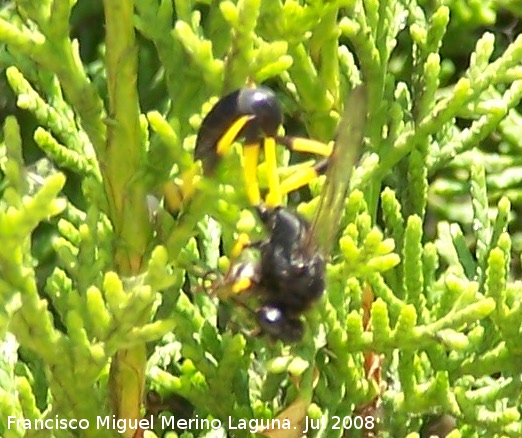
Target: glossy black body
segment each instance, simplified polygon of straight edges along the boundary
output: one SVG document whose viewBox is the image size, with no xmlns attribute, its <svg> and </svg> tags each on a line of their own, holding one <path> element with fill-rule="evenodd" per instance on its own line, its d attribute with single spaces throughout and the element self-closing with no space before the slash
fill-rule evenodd
<svg viewBox="0 0 522 438">
<path fill-rule="evenodd" d="M 301 316 L 316 301 L 322 296 L 325 288 L 325 261 L 317 246 L 309 223 L 297 213 L 285 207 L 268 208 L 263 205 L 257 205 L 256 210 L 267 231 L 267 238 L 250 246 L 259 249 L 259 260 L 255 265 L 250 263 L 233 266 L 227 277 L 230 284 L 245 277 L 246 267 L 251 273 L 248 277 L 252 284 L 251 290 L 260 302 L 255 312 L 258 325 L 262 332 L 274 338 L 287 342 L 296 342 L 302 338 L 304 330 Z M 202 161 L 205 174 L 211 174 L 220 159 L 216 146 L 220 140 L 242 115 L 252 116 L 235 138 L 245 137 L 244 147 L 256 143 L 261 144 L 265 137 L 275 137 L 283 119 L 280 104 L 271 90 L 264 88 L 245 88 L 236 91 L 220 99 L 204 119 L 197 136 L 194 157 Z"/>
<path fill-rule="evenodd" d="M 235 138 L 245 137 L 245 145 L 261 142 L 264 137 L 275 137 L 283 119 L 282 112 L 279 102 L 274 94 L 270 89 L 260 87 L 258 88 L 245 88 L 234 91 L 220 99 L 203 120 L 197 136 L 194 154 L 196 160 L 202 160 L 204 172 L 209 175 L 213 172 L 220 158 L 217 149 L 217 143 L 235 122 L 242 116 L 248 115 L 252 117 Z"/>
<path fill-rule="evenodd" d="M 323 257 L 317 250 L 310 232 L 310 224 L 297 213 L 287 208 L 279 207 L 268 209 L 263 206 L 258 206 L 258 213 L 267 230 L 269 237 L 258 244 L 260 252 L 260 273 L 258 287 L 260 299 L 262 305 L 256 313 L 259 326 L 266 333 L 285 342 L 294 342 L 300 340 L 303 334 L 303 327 L 300 317 L 310 306 L 322 296 L 325 288 L 325 261 Z"/>
</svg>

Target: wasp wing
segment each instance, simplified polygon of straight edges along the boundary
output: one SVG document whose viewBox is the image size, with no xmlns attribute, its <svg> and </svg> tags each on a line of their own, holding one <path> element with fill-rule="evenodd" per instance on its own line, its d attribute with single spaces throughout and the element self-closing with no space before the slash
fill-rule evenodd
<svg viewBox="0 0 522 438">
<path fill-rule="evenodd" d="M 321 253 L 328 257 L 331 250 L 333 242 L 338 230 L 353 168 L 359 159 L 362 149 L 362 144 L 367 115 L 367 106 L 366 89 L 362 84 L 352 90 L 345 104 L 344 110 L 338 126 L 332 153 L 329 160 L 326 175 L 326 180 L 321 193 L 318 207 L 311 226 L 310 243 L 315 244 Z"/>
</svg>

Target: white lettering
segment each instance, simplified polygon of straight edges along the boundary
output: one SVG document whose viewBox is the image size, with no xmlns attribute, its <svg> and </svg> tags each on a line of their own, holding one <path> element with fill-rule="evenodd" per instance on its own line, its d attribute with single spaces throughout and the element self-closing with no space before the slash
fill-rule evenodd
<svg viewBox="0 0 522 438">
<path fill-rule="evenodd" d="M 86 419 L 75 419 L 59 418 L 57 414 L 54 418 L 43 418 L 31 420 L 27 419 L 18 419 L 14 416 L 8 416 L 8 423 L 7 428 L 10 429 L 14 427 L 20 428 L 26 430 L 66 430 L 68 429 L 75 430 L 79 427 L 86 430 L 89 426 L 89 421 Z"/>
<path fill-rule="evenodd" d="M 8 416 L 8 427 L 6 428 L 10 429 L 13 422 L 16 426 L 18 422 L 15 416 Z"/>
<path fill-rule="evenodd" d="M 97 416 L 97 420 L 96 427 L 98 429 L 105 428 L 109 429 L 109 416 L 103 417 Z"/>
</svg>

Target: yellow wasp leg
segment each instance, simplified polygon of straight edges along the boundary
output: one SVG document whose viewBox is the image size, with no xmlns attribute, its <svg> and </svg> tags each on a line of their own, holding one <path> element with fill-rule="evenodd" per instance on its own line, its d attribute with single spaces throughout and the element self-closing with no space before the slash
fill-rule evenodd
<svg viewBox="0 0 522 438">
<path fill-rule="evenodd" d="M 216 148 L 217 154 L 220 156 L 224 156 L 227 152 L 234 141 L 240 132 L 244 127 L 248 121 L 255 117 L 251 115 L 244 115 L 235 120 L 229 128 L 225 132 L 222 136 L 217 143 Z"/>
<path fill-rule="evenodd" d="M 307 185 L 316 178 L 325 172 L 327 167 L 328 162 L 328 158 L 316 163 L 312 166 L 308 166 L 297 168 L 296 171 L 281 181 L 280 186 L 281 194 L 284 195 Z"/>
<path fill-rule="evenodd" d="M 235 259 L 236 258 L 238 258 L 241 254 L 244 248 L 248 246 L 251 243 L 248 235 L 244 233 L 241 233 L 238 237 L 231 251 L 231 257 Z"/>
<path fill-rule="evenodd" d="M 292 151 L 308 153 L 328 157 L 326 156 L 330 156 L 333 150 L 333 142 L 326 143 L 311 139 L 300 137 L 293 137 L 285 136 L 283 137 L 278 137 L 277 140 L 281 145 L 283 145 Z"/>
<path fill-rule="evenodd" d="M 239 257 L 244 249 L 251 243 L 250 239 L 248 235 L 244 233 L 240 233 L 233 247 L 231 252 L 231 256 L 233 259 Z M 251 288 L 253 284 L 251 278 L 245 277 L 241 277 L 234 282 L 231 287 L 232 294 L 237 294 L 242 292 Z"/>
<path fill-rule="evenodd" d="M 276 155 L 276 145 L 274 137 L 268 137 L 264 139 L 264 146 L 266 166 L 268 186 L 268 193 L 265 202 L 268 207 L 275 207 L 282 204 L 282 194 L 281 194 Z"/>
<path fill-rule="evenodd" d="M 168 211 L 172 213 L 180 211 L 184 203 L 193 196 L 194 193 L 197 189 L 199 178 L 200 167 L 196 165 L 182 173 L 181 178 L 177 178 L 174 180 L 169 180 L 164 184 L 162 189 L 166 207 Z"/>
<path fill-rule="evenodd" d="M 163 185 L 162 190 L 166 206 L 168 211 L 172 213 L 180 211 L 183 205 L 184 199 L 182 193 L 182 188 L 178 186 L 173 180 L 167 182 Z"/>
<path fill-rule="evenodd" d="M 253 283 L 251 279 L 249 278 L 244 277 L 235 281 L 231 288 L 232 293 L 234 294 L 238 294 L 247 290 L 251 288 Z"/>
<path fill-rule="evenodd" d="M 252 205 L 257 205 L 261 203 L 261 198 L 258 179 L 257 176 L 257 167 L 259 159 L 260 145 L 257 143 L 253 144 L 248 144 L 243 146 L 243 169 L 248 199 Z"/>
<path fill-rule="evenodd" d="M 288 176 L 280 182 L 276 180 L 277 176 L 272 173 L 273 166 L 277 168 L 274 157 L 274 164 L 272 165 L 269 161 L 265 145 L 265 157 L 267 164 L 267 168 L 269 191 L 266 199 L 266 203 L 270 208 L 281 204 L 283 196 L 291 191 L 296 190 L 306 185 L 326 169 L 326 162 L 321 162 L 313 166 L 302 166 Z M 308 153 L 329 157 L 333 149 L 333 142 L 327 143 L 305 138 L 285 136 L 283 137 L 277 137 L 277 141 L 292 151 Z"/>
</svg>

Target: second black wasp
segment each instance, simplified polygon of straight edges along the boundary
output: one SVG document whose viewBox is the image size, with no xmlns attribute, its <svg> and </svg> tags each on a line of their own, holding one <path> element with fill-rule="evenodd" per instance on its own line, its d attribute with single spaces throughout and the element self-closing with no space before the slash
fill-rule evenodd
<svg viewBox="0 0 522 438">
<path fill-rule="evenodd" d="M 274 94 L 266 88 L 237 90 L 218 101 L 203 121 L 196 143 L 195 158 L 201 159 L 206 173 L 210 174 L 219 163 L 219 159 L 235 140 L 241 137 L 245 137 L 243 166 L 248 197 L 265 229 L 267 237 L 260 241 L 247 244 L 249 248 L 260 252 L 257 260 L 233 264 L 225 279 L 226 284 L 236 298 L 243 291 L 254 292 L 259 306 L 254 310 L 257 323 L 262 332 L 285 342 L 299 341 L 305 332 L 301 316 L 324 294 L 326 263 L 332 241 L 337 232 L 352 169 L 359 155 L 366 116 L 364 88 L 358 87 L 351 94 L 340 122 L 334 147 L 314 140 L 277 135 L 277 130 L 282 121 L 282 111 Z M 310 222 L 296 212 L 281 205 L 282 197 L 287 193 L 307 184 L 326 169 L 327 177 L 314 220 Z M 279 180 L 275 149 L 276 142 L 293 150 L 329 155 L 327 159 L 310 166 L 299 167 L 295 173 L 283 180 Z M 268 193 L 263 202 L 257 179 L 257 167 L 260 149 L 264 149 L 268 171 Z"/>
</svg>

